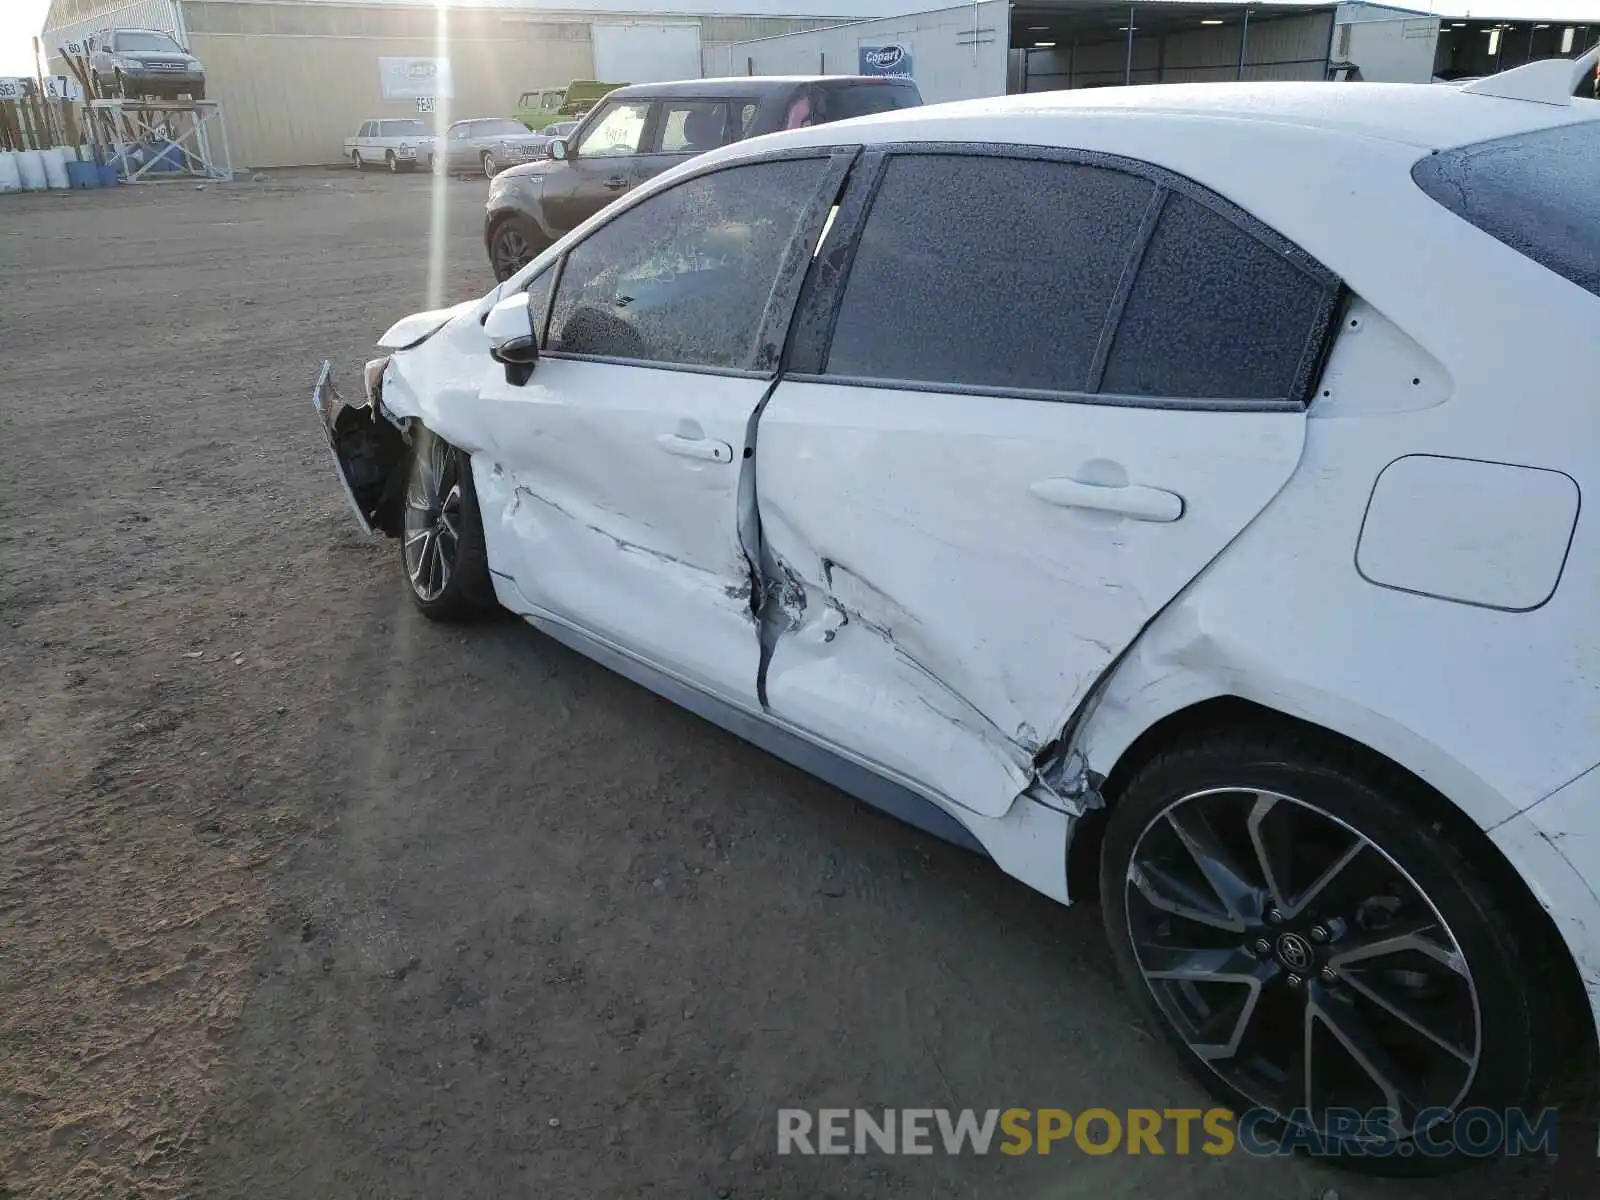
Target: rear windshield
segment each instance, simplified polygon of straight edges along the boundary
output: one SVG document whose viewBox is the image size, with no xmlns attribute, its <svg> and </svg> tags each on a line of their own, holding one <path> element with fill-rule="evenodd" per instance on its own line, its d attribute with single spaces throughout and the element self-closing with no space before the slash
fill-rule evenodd
<svg viewBox="0 0 1600 1200">
<path fill-rule="evenodd" d="M 1414 180 L 1431 198 L 1496 239 L 1600 297 L 1600 119 L 1547 129 L 1433 154 L 1417 163 L 1412 172 Z"/>
<path fill-rule="evenodd" d="M 842 120 L 921 105 L 920 93 L 912 83 L 887 83 L 883 84 L 851 84 L 823 88 L 822 119 L 828 121 Z"/>
</svg>

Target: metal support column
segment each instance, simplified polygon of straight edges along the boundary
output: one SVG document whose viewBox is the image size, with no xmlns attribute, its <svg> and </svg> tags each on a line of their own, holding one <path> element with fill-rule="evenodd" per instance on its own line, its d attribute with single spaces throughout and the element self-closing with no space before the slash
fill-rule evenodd
<svg viewBox="0 0 1600 1200">
<path fill-rule="evenodd" d="M 1125 65 L 1125 75 L 1124 84 L 1129 86 L 1132 82 L 1132 68 L 1136 7 L 1130 4 L 1127 31 Z"/>
<path fill-rule="evenodd" d="M 1236 75 L 1236 79 L 1242 80 L 1247 54 L 1248 31 L 1250 15 L 1250 10 L 1246 8 L 1243 14 Z"/>
</svg>

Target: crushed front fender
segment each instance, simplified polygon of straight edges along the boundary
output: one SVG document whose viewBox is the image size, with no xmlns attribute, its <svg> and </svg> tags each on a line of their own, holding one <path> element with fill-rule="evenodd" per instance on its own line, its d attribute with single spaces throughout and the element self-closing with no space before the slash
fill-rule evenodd
<svg viewBox="0 0 1600 1200">
<path fill-rule="evenodd" d="M 311 397 L 341 486 L 364 532 L 399 536 L 406 447 L 405 434 L 380 413 L 377 390 L 357 403 L 347 402 L 333 383 L 331 362 L 324 361 Z"/>
</svg>

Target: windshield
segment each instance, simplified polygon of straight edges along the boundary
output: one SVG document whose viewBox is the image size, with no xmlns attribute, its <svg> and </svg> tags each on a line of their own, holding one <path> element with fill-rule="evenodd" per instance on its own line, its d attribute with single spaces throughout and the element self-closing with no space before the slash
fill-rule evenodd
<svg viewBox="0 0 1600 1200">
<path fill-rule="evenodd" d="M 154 32 L 124 32 L 114 35 L 115 49 L 121 51 L 144 52 L 181 52 L 181 48 L 174 39 L 165 34 Z"/>
<path fill-rule="evenodd" d="M 527 127 L 516 121 L 507 119 L 476 121 L 476 136 L 499 136 L 520 135 L 528 133 Z"/>
<path fill-rule="evenodd" d="M 413 137 L 422 136 L 426 131 L 425 125 L 420 120 L 387 120 L 382 122 L 379 136 L 388 137 Z"/>
<path fill-rule="evenodd" d="M 1592 293 L 1600 296 L 1600 121 L 1587 121 L 1518 135 L 1434 154 L 1420 160 L 1412 170 L 1413 181 L 1431 198 L 1496 239 Z"/>
</svg>

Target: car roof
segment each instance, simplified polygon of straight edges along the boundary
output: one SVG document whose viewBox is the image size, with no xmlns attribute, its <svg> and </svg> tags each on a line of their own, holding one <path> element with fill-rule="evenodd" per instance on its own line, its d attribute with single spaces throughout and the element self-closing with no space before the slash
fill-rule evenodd
<svg viewBox="0 0 1600 1200">
<path fill-rule="evenodd" d="M 786 92 L 803 85 L 819 85 L 825 88 L 856 84 L 891 85 L 908 82 L 885 77 L 841 75 L 795 75 L 791 76 L 741 76 L 632 85 L 609 92 L 605 99 L 623 98 L 763 96 Z"/>
<path fill-rule="evenodd" d="M 1296 128 L 1355 139 L 1377 139 L 1431 149 L 1465 144 L 1574 121 L 1600 118 L 1600 102 L 1577 98 L 1569 105 L 1544 104 L 1466 93 L 1459 89 L 1410 84 L 1304 82 L 1300 83 L 1209 83 L 1152 85 L 1038 93 L 916 107 L 850 120 L 853 141 L 944 140 L 977 124 L 987 126 L 986 140 L 1072 147 L 1075 132 L 1087 119 L 1099 122 L 1165 121 L 1183 128 L 1183 137 L 1206 136 L 1207 128 Z M 799 142 L 840 141 L 838 125 L 813 127 L 788 136 Z"/>
</svg>

